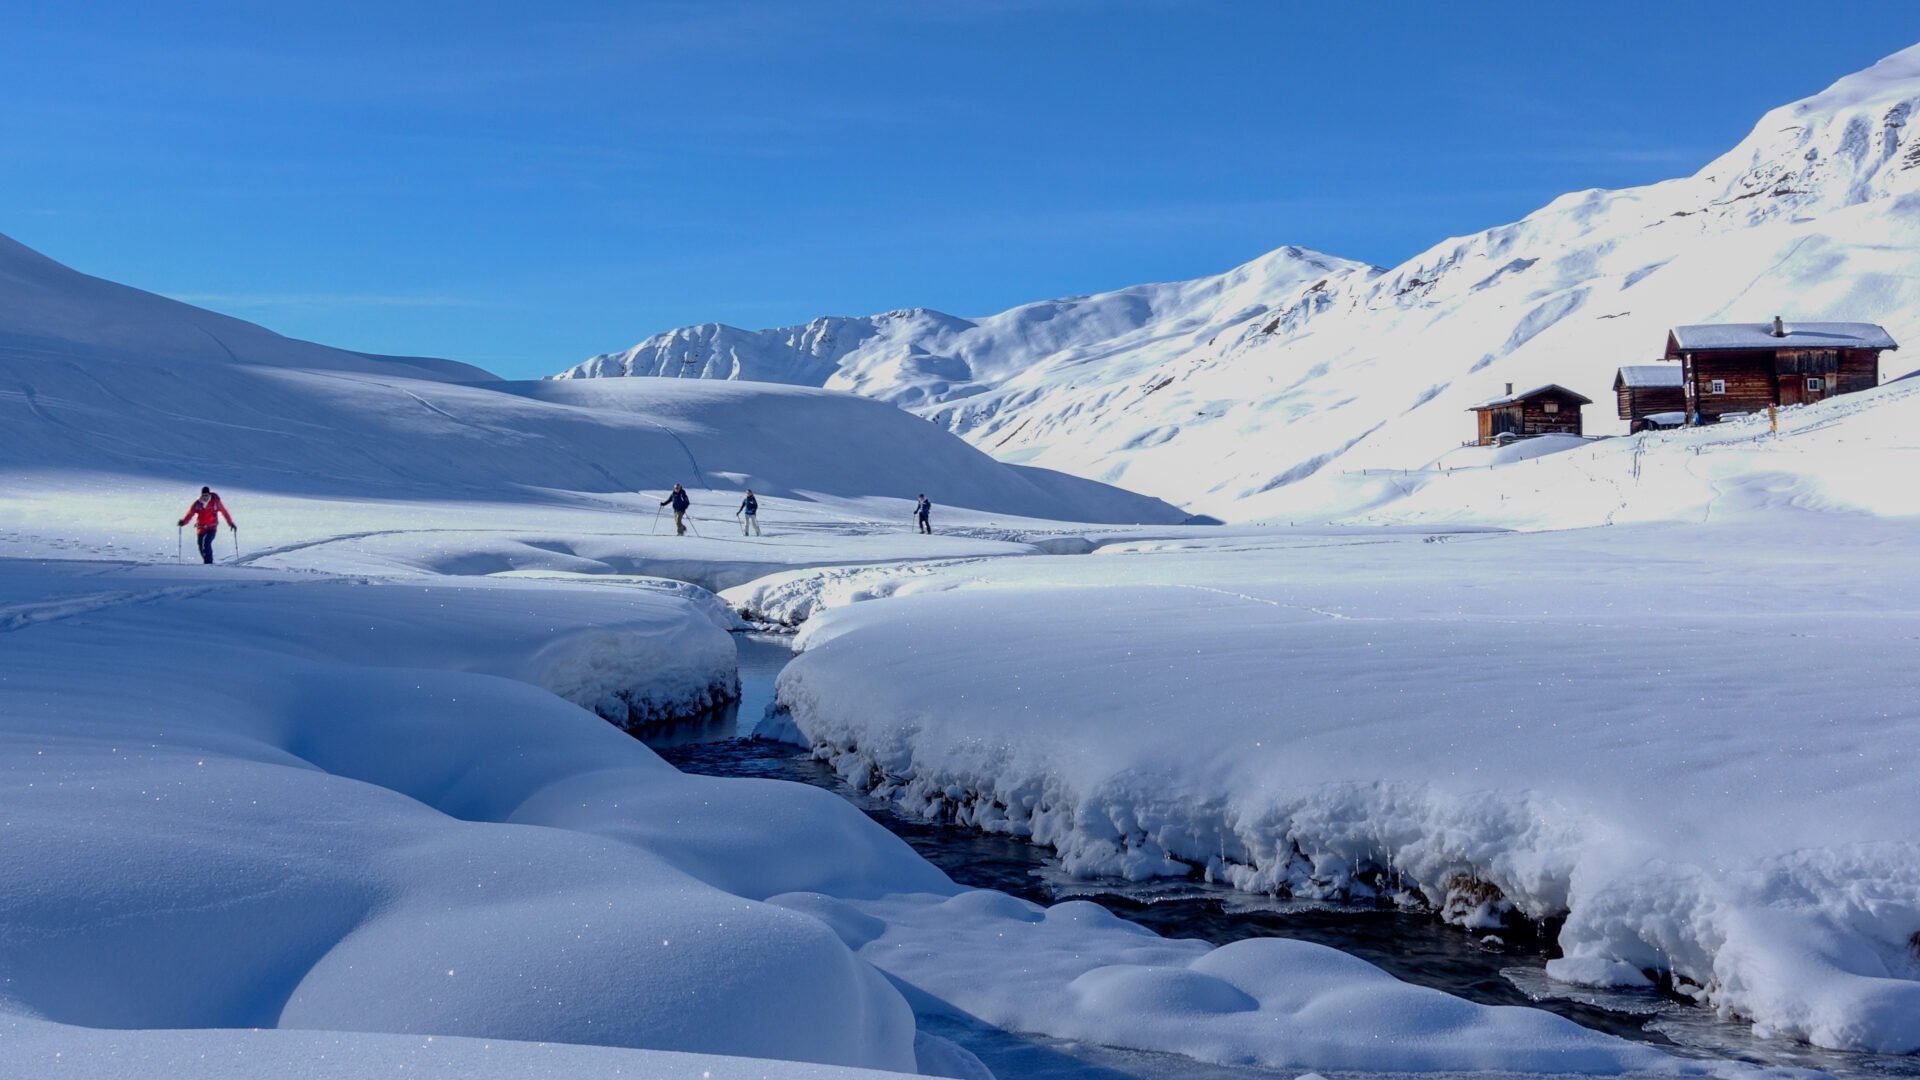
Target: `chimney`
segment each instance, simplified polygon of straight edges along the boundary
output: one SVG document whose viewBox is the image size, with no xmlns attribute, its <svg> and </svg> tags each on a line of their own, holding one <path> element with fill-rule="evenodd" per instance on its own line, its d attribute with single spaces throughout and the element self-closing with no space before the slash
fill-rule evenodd
<svg viewBox="0 0 1920 1080">
<path fill-rule="evenodd" d="M 1510 397 L 1514 394 L 1514 384 L 1510 382 L 1505 384 L 1505 396 Z"/>
<path fill-rule="evenodd" d="M 1773 320 L 1771 335 L 1777 338 L 1783 338 L 1787 336 L 1782 317 L 1776 315 Z"/>
</svg>

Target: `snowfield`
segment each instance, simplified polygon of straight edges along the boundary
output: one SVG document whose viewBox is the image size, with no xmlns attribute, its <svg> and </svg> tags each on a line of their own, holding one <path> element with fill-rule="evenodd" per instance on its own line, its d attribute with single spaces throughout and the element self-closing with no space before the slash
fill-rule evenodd
<svg viewBox="0 0 1920 1080">
<path fill-rule="evenodd" d="M 1023 509 L 1167 522 L 1179 512 L 1122 491 L 995 463 L 932 425 L 848 395 L 755 385 L 490 384 L 468 369 L 336 353 L 98 282 L 8 248 L 7 316 L 29 330 L 0 340 L 12 438 L 0 447 L 0 824 L 0 1072 L 9 1075 L 362 1075 L 401 1067 L 430 1075 L 849 1075 L 844 1068 L 981 1078 L 978 1059 L 921 1025 L 921 1017 L 988 1016 L 1014 1030 L 1237 1063 L 1386 1070 L 1575 1068 L 1606 1073 L 1725 1074 L 1528 1009 L 1492 1009 L 1409 987 L 1321 946 L 1286 946 L 1289 991 L 1252 951 L 1164 941 L 1072 904 L 1042 912 L 998 894 L 966 892 L 842 798 L 801 784 L 683 776 L 622 730 L 686 718 L 736 693 L 735 613 L 706 590 L 791 571 L 1056 560 L 1123 535 L 1148 544 L 1209 530 L 1088 526 L 1019 516 Z M 218 486 L 241 526 L 219 537 L 220 566 L 179 562 L 164 540 L 201 481 Z M 695 535 L 671 536 L 656 498 L 673 477 L 692 481 Z M 765 537 L 742 537 L 729 514 L 748 485 L 762 492 Z M 935 496 L 935 537 L 909 532 L 906 499 L 922 482 Z M 790 424 L 832 436 L 794 447 Z M 1054 955 L 1042 981 L 1031 965 L 1039 947 Z"/>
<path fill-rule="evenodd" d="M 1920 93 L 1920 49 L 1781 111 L 1696 177 L 1629 192 L 1587 192 L 1385 271 L 1290 248 L 1222 277 L 1046 303 L 975 321 L 916 311 L 749 336 L 717 327 L 665 337 L 585 371 L 825 382 L 832 388 L 654 378 L 507 383 L 461 363 L 335 351 L 74 272 L 0 237 L 0 872 L 0 1076 L 223 1076 L 990 1076 L 949 1034 L 968 1026 L 1274 1072 L 1750 1076 L 1744 1065 L 1682 1060 L 1536 1010 L 1473 1005 L 1300 940 L 1169 941 L 1079 901 L 1045 907 L 958 885 L 844 798 L 806 784 L 682 775 L 627 732 L 697 717 L 740 692 L 736 629 L 773 623 L 800 631 L 764 732 L 809 747 L 855 785 L 925 816 L 1050 844 L 1073 873 L 1189 877 L 1304 899 L 1386 899 L 1484 933 L 1515 919 L 1555 920 L 1562 955 L 1534 978 L 1590 987 L 1671 986 L 1768 1036 L 1854 1050 L 1920 1052 L 1920 495 L 1920 380 L 1712 429 L 1463 449 L 1465 405 L 1507 381 L 1591 386 L 1656 348 L 1666 325 L 1738 317 L 1877 319 L 1913 338 L 1916 173 L 1905 121 Z M 239 524 L 200 567 L 176 522 L 201 483 L 220 489 Z M 675 536 L 659 502 L 676 481 L 692 493 L 691 535 Z M 733 510 L 755 489 L 765 535 L 744 536 Z M 927 491 L 936 535 L 911 532 L 909 506 Z M 1184 525 L 1188 509 L 1215 509 L 1236 525 Z M 1026 462 L 1156 490 L 1172 503 Z"/>
<path fill-rule="evenodd" d="M 850 804 L 823 790 L 783 782 L 684 776 L 589 710 L 605 695 L 690 710 L 731 678 L 732 648 L 719 610 L 666 589 L 517 577 L 373 579 L 318 571 L 0 559 L 0 631 L 8 649 L 0 694 L 0 783 L 8 838 L 0 931 L 0 1064 L 121 1061 L 129 1075 L 207 1075 L 177 1064 L 207 1056 L 267 1063 L 333 1046 L 339 1070 L 375 1060 L 458 1072 L 481 1051 L 343 1034 L 442 1036 L 511 1041 L 491 1068 L 608 1069 L 615 1060 L 525 1045 L 563 1043 L 982 1076 L 968 1053 L 918 1028 L 915 1014 L 963 1011 L 1013 1029 L 1222 1061 L 1305 1067 L 1723 1074 L 1526 1009 L 1484 1007 L 1405 985 L 1324 946 L 1275 942 L 1270 950 L 1165 941 L 1080 903 L 1041 909 L 995 893 L 964 892 Z M 676 1060 L 642 1056 L 620 1065 L 650 1074 Z M 288 1041 L 208 1030 L 269 1027 Z"/>
<path fill-rule="evenodd" d="M 1776 433 L 1765 416 L 1746 417 L 1703 428 L 1644 433 L 1633 437 L 1585 440 L 1544 436 L 1503 447 L 1461 448 L 1422 468 L 1366 470 L 1324 475 L 1246 502 L 1250 515 L 1276 523 L 1331 521 L 1357 525 L 1482 525 L 1493 521 L 1508 527 L 1548 529 L 1659 522 L 1698 524 L 1747 521 L 1771 528 L 1773 511 L 1909 518 L 1920 516 L 1920 489 L 1899 480 L 1920 464 L 1920 442 L 1912 435 L 1920 419 L 1920 380 L 1905 380 L 1868 391 L 1779 411 Z"/>
<path fill-rule="evenodd" d="M 566 665 L 568 633 L 584 628 L 624 635 L 633 693 L 658 699 L 703 654 L 714 663 L 688 690 L 731 679 L 732 642 L 697 609 L 666 597 L 517 583 L 421 588 L 243 570 L 5 562 L 8 677 L 0 693 L 11 865 L 0 908 L 9 1013 L 103 1029 L 266 1027 L 456 1035 L 726 1053 L 914 1071 L 912 1015 L 895 993 L 818 925 L 714 887 L 691 872 L 719 861 L 756 866 L 767 888 L 820 887 L 833 874 L 747 856 L 785 831 L 845 825 L 843 868 L 893 863 L 892 881 L 938 887 L 944 880 L 830 794 L 791 788 L 744 800 L 726 821 L 690 812 L 711 800 L 712 782 L 681 777 L 612 725 L 532 684 Z M 606 814 L 591 828 L 554 827 L 586 797 L 619 799 L 651 838 L 643 845 Z M 807 981 L 808 996 L 781 992 L 786 981 Z M 748 964 L 756 979 L 715 977 Z"/>
<path fill-rule="evenodd" d="M 1920 1050 L 1920 797 L 1911 781 L 1920 767 L 1920 685 L 1908 660 L 1920 633 L 1920 551 L 1909 524 L 1795 514 L 1721 527 L 1649 527 L 1531 535 L 1228 530 L 1216 539 L 1112 545 L 1089 557 L 907 567 L 891 590 L 876 566 L 858 594 L 834 571 L 820 573 L 821 596 L 884 597 L 814 612 L 778 691 L 790 715 L 768 729 L 800 738 L 853 782 L 923 814 L 1054 845 L 1070 870 L 1088 874 L 1204 876 L 1239 888 L 1306 898 L 1390 897 L 1431 906 L 1468 927 L 1495 927 L 1506 914 L 1567 917 L 1550 975 L 1576 983 L 1637 986 L 1662 973 L 1761 1031 L 1834 1048 Z M 765 590 L 792 606 L 792 575 Z M 728 594 L 745 608 L 757 602 L 752 589 Z"/>
</svg>

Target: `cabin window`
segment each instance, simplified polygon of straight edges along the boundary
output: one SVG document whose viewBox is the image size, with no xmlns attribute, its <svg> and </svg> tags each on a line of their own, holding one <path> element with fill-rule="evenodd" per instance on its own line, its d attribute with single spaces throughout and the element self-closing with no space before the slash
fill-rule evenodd
<svg viewBox="0 0 1920 1080">
<path fill-rule="evenodd" d="M 1726 393 L 1726 383 L 1724 379 L 1712 379 L 1710 382 L 1710 393 L 1715 394 L 1722 394 Z"/>
<path fill-rule="evenodd" d="M 1806 381 L 1806 387 L 1809 392 L 1824 392 L 1825 387 L 1823 378 L 1819 377 L 1809 377 Z"/>
<path fill-rule="evenodd" d="M 1543 411 L 1548 414 L 1555 414 L 1559 412 L 1559 402 L 1548 401 L 1543 404 Z"/>
</svg>

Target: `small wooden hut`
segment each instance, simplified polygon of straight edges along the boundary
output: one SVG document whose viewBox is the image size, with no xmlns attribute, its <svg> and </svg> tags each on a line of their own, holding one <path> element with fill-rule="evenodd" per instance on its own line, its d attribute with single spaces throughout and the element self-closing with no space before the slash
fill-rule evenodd
<svg viewBox="0 0 1920 1080">
<path fill-rule="evenodd" d="M 1505 438 L 1528 437 L 1545 434 L 1582 434 L 1581 406 L 1592 403 L 1590 399 L 1556 384 L 1549 384 L 1515 395 L 1512 384 L 1508 384 L 1504 396 L 1470 407 L 1478 416 L 1478 445 L 1490 445 Z"/>
<path fill-rule="evenodd" d="M 1682 364 L 1626 365 L 1618 369 L 1614 385 L 1620 419 L 1630 421 L 1630 432 L 1638 432 L 1650 427 L 1666 427 L 1677 426 L 1684 422 L 1685 400 Z"/>
</svg>

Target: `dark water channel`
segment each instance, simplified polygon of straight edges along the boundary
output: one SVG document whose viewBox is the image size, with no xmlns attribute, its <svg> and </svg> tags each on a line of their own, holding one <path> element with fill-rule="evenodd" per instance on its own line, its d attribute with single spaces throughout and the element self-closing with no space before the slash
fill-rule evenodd
<svg viewBox="0 0 1920 1080">
<path fill-rule="evenodd" d="M 1431 916 L 1378 908 L 1279 901 L 1194 882 L 1075 879 L 1065 873 L 1049 850 L 1027 841 L 903 815 L 890 803 L 859 794 L 798 746 L 747 737 L 773 700 L 773 680 L 792 655 L 781 637 L 739 634 L 742 700 L 699 720 L 641 735 L 649 745 L 682 771 L 704 775 L 782 779 L 826 788 L 848 799 L 963 886 L 995 889 L 1045 905 L 1069 899 L 1087 899 L 1169 938 L 1198 938 L 1217 944 L 1266 935 L 1314 941 L 1359 956 L 1407 982 L 1428 986 L 1480 1003 L 1544 1008 L 1593 1029 L 1661 1046 L 1679 1055 L 1824 1070 L 1840 1077 L 1920 1077 L 1920 1058 L 1827 1052 L 1793 1043 L 1755 1038 L 1745 1024 L 1718 1020 L 1710 1010 L 1652 992 L 1587 991 L 1554 985 L 1543 975 L 1555 928 L 1504 930 L 1492 938 L 1448 926 Z M 1148 1075 L 1128 1069 L 1099 1075 Z"/>
</svg>

